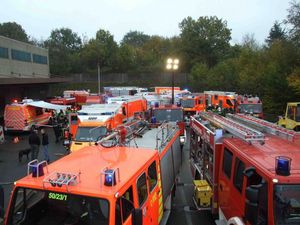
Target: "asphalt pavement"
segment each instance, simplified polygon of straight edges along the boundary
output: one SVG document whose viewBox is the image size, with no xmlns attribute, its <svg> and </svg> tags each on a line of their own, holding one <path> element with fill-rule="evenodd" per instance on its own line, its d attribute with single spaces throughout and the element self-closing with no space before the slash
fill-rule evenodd
<svg viewBox="0 0 300 225">
<path fill-rule="evenodd" d="M 175 196 L 172 202 L 172 211 L 169 218 L 167 225 L 214 225 L 215 223 L 210 212 L 206 211 L 200 211 L 196 210 L 193 201 L 192 197 L 194 192 L 193 180 L 190 169 L 189 162 L 189 131 L 187 131 L 187 141 L 183 148 L 183 152 L 182 157 L 183 155 L 182 165 L 180 171 L 176 188 Z"/>
<path fill-rule="evenodd" d="M 19 151 L 30 148 L 28 143 L 28 139 L 29 133 L 15 133 L 11 134 L 5 135 L 5 143 L 0 145 L 0 184 L 3 186 L 5 195 L 5 208 L 7 207 L 11 191 L 12 191 L 14 181 L 15 181 L 27 175 L 27 165 L 31 158 L 31 154 L 29 154 L 27 159 L 26 155 L 23 155 L 21 162 L 19 162 Z M 53 128 L 45 128 L 49 136 L 49 149 L 50 161 L 54 161 L 60 158 L 64 155 L 65 150 L 62 144 L 62 141 L 56 144 L 54 135 Z M 43 152 L 42 147 L 40 147 L 38 159 L 40 160 L 44 160 L 44 156 Z M 41 138 L 41 134 L 39 131 L 39 135 Z"/>
<path fill-rule="evenodd" d="M 183 150 L 183 161 L 178 180 L 175 196 L 172 203 L 172 210 L 167 225 L 209 225 L 215 224 L 209 212 L 195 210 L 192 199 L 193 191 L 192 178 L 189 165 L 189 136 Z M 27 174 L 27 164 L 30 160 L 30 154 L 28 155 L 29 159 L 27 159 L 26 155 L 22 157 L 22 161 L 20 163 L 18 157 L 19 151 L 29 148 L 28 139 L 29 133 L 25 134 L 13 134 L 4 136 L 6 140 L 4 144 L 0 144 L 0 184 L 3 185 L 5 194 L 5 208 L 7 208 L 8 203 L 11 191 L 12 191 L 14 181 L 15 181 L 23 177 Z M 54 133 L 52 128 L 47 128 L 46 130 L 49 136 L 49 148 L 50 160 L 54 161 L 64 156 L 65 150 L 61 142 L 56 144 Z M 42 147 L 40 148 L 38 160 L 43 160 L 44 158 Z M 40 131 L 39 134 L 41 136 Z"/>
</svg>

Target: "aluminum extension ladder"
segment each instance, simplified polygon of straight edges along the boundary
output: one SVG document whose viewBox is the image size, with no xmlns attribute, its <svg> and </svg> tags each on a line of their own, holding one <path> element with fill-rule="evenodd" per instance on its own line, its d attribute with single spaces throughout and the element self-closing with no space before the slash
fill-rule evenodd
<svg viewBox="0 0 300 225">
<path fill-rule="evenodd" d="M 253 141 L 257 141 L 264 142 L 265 138 L 265 135 L 261 132 L 257 130 L 251 128 L 233 120 L 213 113 L 211 112 L 201 112 L 199 116 L 217 126 L 238 137 L 245 141 L 249 142 L 250 143 Z"/>
<path fill-rule="evenodd" d="M 293 142 L 300 142 L 300 132 L 292 131 L 294 130 L 289 130 L 276 124 L 248 115 L 240 114 L 227 114 L 226 116 L 236 121 L 238 121 L 248 126 L 250 126 L 254 128 L 254 129 L 258 129 L 262 132 L 278 136 L 286 140 Z"/>
</svg>

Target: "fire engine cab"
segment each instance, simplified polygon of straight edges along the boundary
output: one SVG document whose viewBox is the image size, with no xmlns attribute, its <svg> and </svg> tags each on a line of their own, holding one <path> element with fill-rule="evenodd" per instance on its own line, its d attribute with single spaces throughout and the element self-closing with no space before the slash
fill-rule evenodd
<svg viewBox="0 0 300 225">
<path fill-rule="evenodd" d="M 122 105 L 118 104 L 94 104 L 92 105 L 87 105 L 77 112 L 77 114 L 73 114 L 73 113 L 69 115 L 70 119 L 70 123 L 69 130 L 71 133 L 73 138 L 70 148 L 71 152 L 76 151 L 86 146 L 91 145 L 91 142 L 94 142 L 105 136 L 106 136 L 107 132 L 114 128 L 118 125 L 122 124 L 124 116 L 123 114 Z"/>
<path fill-rule="evenodd" d="M 36 160 L 29 162 L 27 176 L 15 182 L 8 208 L 4 221 L 4 225 L 11 225 L 15 224 L 30 225 L 48 224 L 52 225 L 69 224 L 92 225 L 96 224 L 111 225 L 131 224 L 142 225 L 152 225 L 165 224 L 170 213 L 172 197 L 174 190 L 175 182 L 181 162 L 181 153 L 179 141 L 179 128 L 173 123 L 164 123 L 160 127 L 145 131 L 138 139 L 131 135 L 126 135 L 125 139 L 119 137 L 119 133 L 115 132 L 96 146 L 90 146 L 62 158 L 49 165 L 44 161 L 40 162 Z"/>
<path fill-rule="evenodd" d="M 73 137 L 73 140 L 70 149 L 72 152 L 80 149 L 100 139 L 113 129 L 122 124 L 128 123 L 132 121 L 136 113 L 140 113 L 142 114 L 145 112 L 147 105 L 146 101 L 140 96 L 129 96 L 125 97 L 121 96 L 121 97 L 112 98 L 108 104 L 98 104 L 86 105 L 76 114 L 70 114 L 70 127 L 69 129 Z"/>
<path fill-rule="evenodd" d="M 220 107 L 223 109 L 227 109 L 230 110 L 230 108 L 233 112 L 235 105 L 236 93 L 234 92 L 216 91 L 204 91 L 205 96 L 206 100 L 206 107 L 211 107 L 215 108 Z"/>
<path fill-rule="evenodd" d="M 197 113 L 197 112 L 204 111 L 206 110 L 205 97 L 205 95 L 203 94 L 197 94 L 199 95 L 188 96 L 180 98 L 180 104 L 183 108 L 186 115 L 193 115 Z"/>
<path fill-rule="evenodd" d="M 194 179 L 194 200 L 196 207 L 200 210 L 208 210 L 220 216 L 216 224 L 240 225 L 245 224 L 258 225 L 277 225 L 300 224 L 300 176 L 299 172 L 300 158 L 300 150 L 299 146 L 300 134 L 296 132 L 287 130 L 276 125 L 254 117 L 240 114 L 228 114 L 229 118 L 220 116 L 209 112 L 201 112 L 199 116 L 191 117 L 191 136 L 190 163 Z"/>
<path fill-rule="evenodd" d="M 262 102 L 259 97 L 256 97 L 244 95 L 238 95 L 237 98 L 236 111 L 237 113 L 248 114 L 262 119 L 263 117 L 263 113 Z"/>
</svg>

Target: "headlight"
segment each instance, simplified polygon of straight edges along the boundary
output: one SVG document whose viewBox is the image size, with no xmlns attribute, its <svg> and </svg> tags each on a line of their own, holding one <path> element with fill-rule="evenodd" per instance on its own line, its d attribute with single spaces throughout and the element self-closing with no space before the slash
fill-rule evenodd
<svg viewBox="0 0 300 225">
<path fill-rule="evenodd" d="M 185 143 L 185 137 L 183 136 L 180 137 L 180 142 L 181 144 Z"/>
</svg>

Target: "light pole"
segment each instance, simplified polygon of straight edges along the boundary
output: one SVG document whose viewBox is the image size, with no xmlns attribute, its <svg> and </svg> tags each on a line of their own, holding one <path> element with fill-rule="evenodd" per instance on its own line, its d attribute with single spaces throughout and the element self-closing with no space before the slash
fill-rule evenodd
<svg viewBox="0 0 300 225">
<path fill-rule="evenodd" d="M 98 93 L 100 96 L 100 65 L 99 61 L 97 65 L 98 75 Z"/>
<path fill-rule="evenodd" d="M 172 104 L 174 104 L 174 74 L 177 69 L 178 71 L 179 65 L 179 59 L 175 58 L 176 59 L 168 58 L 167 60 L 166 69 L 170 71 L 172 71 Z"/>
</svg>

